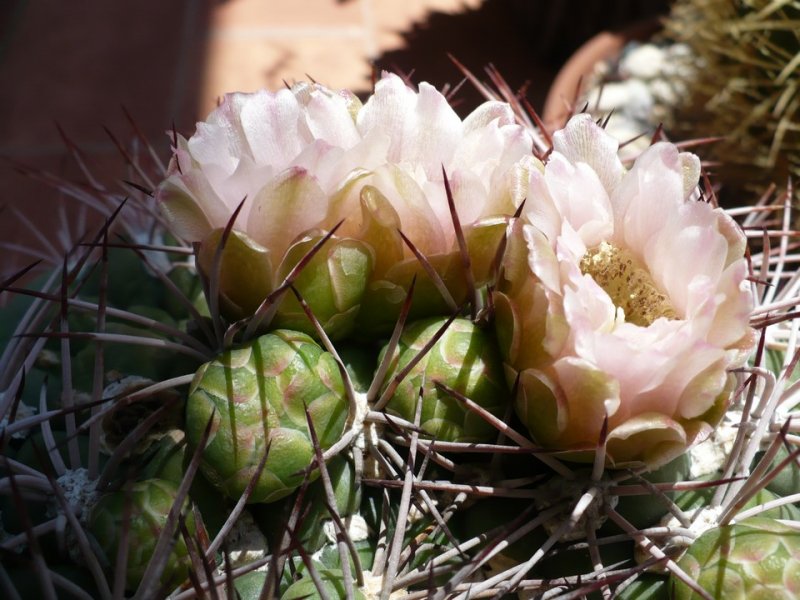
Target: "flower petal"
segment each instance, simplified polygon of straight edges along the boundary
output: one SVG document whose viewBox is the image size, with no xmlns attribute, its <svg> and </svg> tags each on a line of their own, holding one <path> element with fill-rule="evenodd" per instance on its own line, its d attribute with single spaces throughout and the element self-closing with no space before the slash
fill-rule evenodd
<svg viewBox="0 0 800 600">
<path fill-rule="evenodd" d="M 585 163 L 595 171 L 602 182 L 605 189 L 609 191 L 613 190 L 620 181 L 624 173 L 624 168 L 618 156 L 619 143 L 594 122 L 589 114 L 584 113 L 573 116 L 563 129 L 553 134 L 553 141 L 554 151 L 565 156 L 572 164 Z"/>
<path fill-rule="evenodd" d="M 280 257 L 297 237 L 317 225 L 324 216 L 325 208 L 324 196 L 316 181 L 305 169 L 294 168 L 286 171 L 262 189 L 253 200 L 247 226 L 247 233 L 257 242 L 267 247 L 275 249 Z"/>
<path fill-rule="evenodd" d="M 504 276 L 495 292 L 498 330 L 510 373 L 530 373 L 529 383 L 545 401 L 548 419 L 557 419 L 558 427 L 526 421 L 532 433 L 554 450 L 567 452 L 570 460 L 591 460 L 591 450 L 579 452 L 577 446 L 596 443 L 603 418 L 609 418 L 608 456 L 616 464 L 641 461 L 652 467 L 669 459 L 718 422 L 731 392 L 729 370 L 740 366 L 753 344 L 753 333 L 748 323 L 753 301 L 744 254 L 745 238 L 731 219 L 705 202 L 695 201 L 699 159 L 663 142 L 646 149 L 626 174 L 616 158 L 616 143 L 585 115 L 574 117 L 554 138 L 554 148 L 543 171 L 530 169 L 528 195 L 521 226 L 511 227 Z M 522 406 L 517 398 L 517 412 L 530 417 L 538 405 Z M 519 266 L 526 261 L 520 248 L 527 250 L 527 271 Z"/>
<path fill-rule="evenodd" d="M 607 451 L 618 466 L 624 466 L 624 463 L 642 461 L 652 469 L 662 466 L 685 451 L 687 440 L 686 433 L 681 425 L 677 422 L 660 413 L 645 413 L 629 420 L 609 432 L 607 440 Z M 642 446 L 647 450 L 642 454 Z"/>
</svg>

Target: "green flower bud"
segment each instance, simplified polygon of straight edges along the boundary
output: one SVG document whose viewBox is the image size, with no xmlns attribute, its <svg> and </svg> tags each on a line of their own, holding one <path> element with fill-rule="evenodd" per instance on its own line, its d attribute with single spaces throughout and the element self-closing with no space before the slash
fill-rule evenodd
<svg viewBox="0 0 800 600">
<path fill-rule="evenodd" d="M 130 520 L 128 524 L 128 552 L 126 574 L 126 587 L 130 590 L 136 589 L 140 583 L 153 553 L 159 536 L 166 522 L 167 516 L 176 499 L 177 488 L 171 483 L 156 478 L 135 483 L 129 491 L 123 490 L 104 495 L 93 507 L 89 516 L 89 528 L 109 562 L 113 564 L 121 541 L 126 513 L 130 510 Z M 160 579 L 162 586 L 173 587 L 181 583 L 187 576 L 187 570 L 191 567 L 187 548 L 182 536 L 178 535 L 175 545 Z M 191 511 L 185 511 L 187 528 L 193 536 L 195 529 L 194 521 Z"/>
<path fill-rule="evenodd" d="M 342 338 L 352 331 L 372 267 L 373 260 L 371 251 L 367 245 L 357 240 L 331 238 L 325 244 L 303 268 L 294 284 L 317 318 L 328 336 L 332 339 Z M 301 331 L 316 336 L 316 331 L 294 295 L 289 292 L 284 297 L 273 322 L 274 326 Z M 279 270 L 279 280 L 284 279 L 320 238 L 308 238 L 290 247 Z"/>
<path fill-rule="evenodd" d="M 224 315 L 234 321 L 253 314 L 260 304 L 273 289 L 273 258 L 271 252 L 238 230 L 232 230 L 227 240 L 220 259 L 219 276 L 220 308 Z M 197 253 L 197 265 L 209 279 L 213 273 L 215 257 L 224 229 L 215 229 L 202 242 Z"/>
<path fill-rule="evenodd" d="M 331 237 L 316 253 L 300 272 L 293 283 L 331 338 L 341 338 L 352 330 L 373 265 L 372 251 L 365 243 L 356 240 Z M 251 316 L 270 293 L 276 289 L 320 239 L 320 235 L 308 236 L 290 246 L 283 255 L 277 255 L 238 230 L 233 230 L 228 238 L 220 260 L 219 283 L 221 312 L 229 319 L 234 320 Z M 316 330 L 293 294 L 287 291 L 284 295 L 272 326 L 301 331 L 316 336 Z M 213 271 L 215 257 L 223 232 L 219 228 L 207 236 L 200 246 L 197 258 L 199 268 L 210 277 Z"/>
<path fill-rule="evenodd" d="M 372 278 L 364 296 L 362 308 L 358 316 L 358 333 L 381 334 L 391 331 L 400 313 L 412 281 L 416 281 L 409 315 L 413 319 L 422 319 L 449 312 L 451 308 L 422 264 L 406 245 L 396 230 L 402 229 L 399 218 L 379 190 L 366 185 L 362 192 L 362 215 L 365 225 L 362 238 L 376 250 L 377 258 Z M 492 264 L 506 229 L 506 217 L 487 219 L 462 227 L 474 283 L 479 289 L 489 283 L 492 275 Z M 424 240 L 417 239 L 417 248 L 425 257 L 431 268 L 435 271 L 458 306 L 468 300 L 470 291 L 466 278 L 460 249 L 455 241 L 445 251 L 431 252 L 420 246 Z"/>
<path fill-rule="evenodd" d="M 800 596 L 800 531 L 772 519 L 759 517 L 709 530 L 697 539 L 677 564 L 713 597 L 729 600 L 794 598 Z M 686 600 L 700 596 L 673 575 L 674 600 Z"/>
<path fill-rule="evenodd" d="M 423 389 L 420 425 L 425 432 L 439 440 L 466 442 L 490 441 L 496 434 L 496 429 L 458 400 L 436 386 L 435 382 L 441 382 L 470 399 L 495 416 L 502 417 L 510 395 L 506 387 L 500 355 L 493 338 L 466 319 L 455 319 L 439 340 L 402 381 L 387 405 L 387 411 L 413 422 L 421 385 Z M 419 321 L 410 325 L 401 336 L 398 354 L 393 361 L 384 385 L 384 390 L 395 375 L 399 372 L 415 357 L 446 321 L 443 317 Z"/>
<path fill-rule="evenodd" d="M 260 337 L 243 348 L 228 351 L 199 369 L 190 388 L 186 416 L 186 432 L 190 447 L 196 447 L 213 413 L 213 422 L 210 436 L 202 455 L 201 469 L 208 480 L 229 497 L 236 499 L 243 493 L 269 446 L 269 455 L 249 502 L 271 502 L 287 495 L 304 481 L 302 471 L 310 465 L 314 452 L 306 418 L 307 409 L 322 448 L 327 449 L 342 435 L 347 414 L 344 385 L 333 356 L 323 350 L 306 334 L 284 330 L 278 330 Z"/>
</svg>

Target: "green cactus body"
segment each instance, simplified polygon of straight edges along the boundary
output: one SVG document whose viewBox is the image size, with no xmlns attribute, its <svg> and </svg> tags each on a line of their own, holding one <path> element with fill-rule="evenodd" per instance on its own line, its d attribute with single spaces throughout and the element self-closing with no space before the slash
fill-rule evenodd
<svg viewBox="0 0 800 600">
<path fill-rule="evenodd" d="M 303 482 L 302 471 L 310 465 L 314 452 L 305 414 L 306 407 L 322 448 L 328 449 L 342 434 L 347 414 L 343 382 L 334 358 L 322 349 L 306 334 L 284 330 L 278 330 L 260 337 L 245 347 L 228 351 L 199 369 L 190 388 L 186 416 L 187 439 L 192 447 L 197 445 L 209 420 L 213 418 L 210 436 L 202 457 L 201 468 L 208 480 L 231 498 L 238 499 L 253 476 L 262 457 L 269 446 L 269 455 L 249 502 L 270 502 L 286 496 Z"/>
<path fill-rule="evenodd" d="M 466 408 L 462 402 L 436 387 L 435 382 L 441 382 L 467 397 L 494 415 L 502 417 L 508 402 L 509 394 L 505 384 L 501 358 L 494 339 L 466 319 L 455 319 L 439 340 L 402 381 L 387 405 L 387 411 L 413 422 L 420 386 L 423 387 L 420 427 L 427 433 L 439 440 L 466 442 L 490 441 L 496 434 L 496 430 L 478 415 Z M 400 339 L 399 353 L 393 363 L 384 386 L 415 357 L 446 321 L 443 317 L 416 321 L 406 329 Z"/>
<path fill-rule="evenodd" d="M 800 531 L 769 518 L 752 518 L 739 523 L 710 530 L 698 538 L 679 562 L 679 566 L 714 598 L 772 600 L 796 598 L 800 596 Z M 686 600 L 700 596 L 673 576 L 675 600 Z"/>
<path fill-rule="evenodd" d="M 800 174 L 800 105 L 797 101 L 797 88 L 800 83 L 800 29 L 797 24 L 800 17 L 800 5 L 796 2 L 771 2 L 767 0 L 679 0 L 672 3 L 670 16 L 665 23 L 665 32 L 671 39 L 685 44 L 691 49 L 678 81 L 670 82 L 683 87 L 682 102 L 672 108 L 668 124 L 676 134 L 700 138 L 707 136 L 724 136 L 724 140 L 714 146 L 713 157 L 722 161 L 721 174 L 727 181 L 746 185 L 755 183 L 760 192 L 769 182 L 781 183 Z"/>
<path fill-rule="evenodd" d="M 337 509 L 340 516 L 344 518 L 357 512 L 361 497 L 361 490 L 356 485 L 354 466 L 344 456 L 336 456 L 327 466 L 328 474 L 330 478 Z M 309 512 L 299 527 L 298 535 L 301 540 L 309 539 L 316 550 L 326 541 L 322 529 L 322 522 L 331 517 L 326 505 L 323 481 L 316 481 L 308 491 Z"/>
<path fill-rule="evenodd" d="M 185 435 L 182 430 L 171 430 L 154 445 L 147 455 L 142 458 L 142 471 L 139 479 L 145 480 L 155 478 L 165 480 L 179 487 L 191 458 L 184 441 Z M 224 523 L 229 510 L 227 499 L 220 495 L 216 489 L 203 477 L 201 473 L 197 473 L 192 481 L 189 494 L 190 499 L 199 509 L 203 521 L 203 525 L 212 537 L 218 533 Z"/>
<path fill-rule="evenodd" d="M 625 496 L 620 496 L 615 510 L 637 528 L 645 528 L 655 525 L 668 511 L 668 502 L 676 497 L 676 493 L 665 490 L 662 497 L 637 495 Z M 642 478 L 654 484 L 684 481 L 690 478 L 690 463 L 689 456 L 684 454 L 656 470 L 643 474 Z M 605 530 L 609 532 L 617 532 L 619 528 L 611 521 L 606 521 Z M 635 477 L 621 483 L 625 485 L 635 485 L 639 482 Z"/>
<path fill-rule="evenodd" d="M 128 553 L 126 575 L 126 587 L 131 590 L 136 589 L 141 581 L 154 550 L 159 536 L 166 522 L 167 516 L 175 501 L 177 488 L 165 480 L 151 479 L 133 484 L 129 491 L 123 490 L 106 494 L 93 506 L 89 518 L 89 528 L 109 562 L 113 563 L 122 535 L 126 513 L 130 510 L 130 521 L 128 527 Z M 174 548 L 161 576 L 161 584 L 167 587 L 173 587 L 181 583 L 186 577 L 190 564 L 187 548 L 182 536 L 178 536 Z M 194 536 L 195 526 L 191 511 L 186 511 L 186 527 Z"/>
<path fill-rule="evenodd" d="M 141 475 L 142 479 L 156 478 L 168 481 L 176 485 L 180 485 L 184 472 L 185 454 L 184 433 L 180 430 L 175 429 L 168 432 L 156 442 L 144 458 Z"/>
<path fill-rule="evenodd" d="M 670 598 L 669 593 L 669 582 L 665 577 L 650 573 L 646 573 L 641 575 L 629 585 L 621 590 L 617 590 L 617 594 L 616 598 L 620 600 L 667 600 Z"/>
<path fill-rule="evenodd" d="M 17 594 L 17 598 L 43 598 L 46 588 L 43 584 L 40 574 L 32 564 L 15 565 L 12 561 L 4 561 L 3 568 L 7 570 L 10 582 Z M 48 567 L 52 572 L 64 578 L 73 584 L 78 586 L 91 598 L 97 598 L 101 596 L 89 571 L 69 564 L 55 564 L 49 563 Z M 64 594 L 64 598 L 71 595 Z"/>
<path fill-rule="evenodd" d="M 450 526 L 454 533 L 462 539 L 469 539 L 509 524 L 511 514 L 515 517 L 523 513 L 530 505 L 530 500 L 526 499 L 506 498 L 489 498 L 475 503 L 466 510 L 456 512 L 451 522 Z M 533 552 L 547 540 L 547 535 L 542 528 L 538 527 L 504 549 L 500 554 L 514 564 L 522 563 L 529 559 Z"/>
<path fill-rule="evenodd" d="M 686 512 L 693 511 L 708 506 L 716 490 L 714 486 L 681 492 L 676 495 L 675 502 L 680 509 Z M 800 520 L 800 509 L 793 504 L 784 504 L 763 512 L 760 516 L 776 519 Z M 742 511 L 776 500 L 778 496 L 766 488 L 760 490 L 749 499 L 742 507 Z"/>
<path fill-rule="evenodd" d="M 358 393 L 367 394 L 375 373 L 379 347 L 372 344 L 362 343 L 341 343 L 337 345 L 337 351 L 347 371 L 354 389 Z"/>
<path fill-rule="evenodd" d="M 359 558 L 361 568 L 365 570 L 371 570 L 374 561 L 376 550 L 376 545 L 373 540 L 365 539 L 366 540 L 354 541 L 353 544 Z M 319 561 L 327 568 L 341 570 L 341 561 L 340 554 L 337 547 L 333 544 L 327 544 L 319 551 Z M 351 555 L 349 558 L 350 569 L 354 573 L 355 565 Z"/>
<path fill-rule="evenodd" d="M 267 577 L 266 572 L 260 571 L 251 571 L 235 579 L 234 583 L 238 597 L 242 600 L 259 600 Z"/>
<path fill-rule="evenodd" d="M 149 306 L 158 306 L 164 297 L 164 289 L 136 253 L 126 248 L 117 248 L 109 247 L 107 251 L 109 264 L 108 279 L 105 286 L 106 299 L 109 305 L 119 308 L 129 308 L 133 302 Z M 92 272 L 81 291 L 84 297 L 97 297 L 100 291 L 101 281 L 100 270 Z M 136 243 L 129 239 L 129 243 Z"/>
<path fill-rule="evenodd" d="M 309 553 L 318 551 L 328 540 L 323 530 L 323 521 L 331 518 L 329 510 L 326 506 L 324 486 L 322 480 L 317 480 L 308 487 L 302 512 L 303 518 L 295 533 L 298 540 Z M 345 517 L 357 513 L 361 498 L 361 489 L 355 485 L 355 471 L 350 461 L 340 455 L 333 458 L 327 465 L 328 474 L 330 478 L 339 516 Z M 286 522 L 296 498 L 292 495 L 276 503 L 253 507 L 252 512 L 256 521 L 271 541 L 277 544 L 285 531 Z"/>
<path fill-rule="evenodd" d="M 788 496 L 793 494 L 800 493 L 800 467 L 795 460 L 787 465 L 767 484 L 766 489 L 780 496 Z M 789 453 L 786 448 L 781 448 L 773 460 L 770 466 L 771 470 L 775 468 L 788 457 Z M 761 456 L 756 456 L 760 460 Z"/>
</svg>

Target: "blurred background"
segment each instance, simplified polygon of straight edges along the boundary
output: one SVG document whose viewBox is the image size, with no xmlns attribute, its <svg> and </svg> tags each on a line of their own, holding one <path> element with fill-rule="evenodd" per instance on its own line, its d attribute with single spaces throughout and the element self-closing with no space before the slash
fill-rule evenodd
<svg viewBox="0 0 800 600">
<path fill-rule="evenodd" d="M 110 0 L 0 0 L 0 240 L 3 246 L 0 277 L 31 260 L 17 246 L 30 244 L 33 223 L 47 235 L 59 233 L 54 208 L 63 199 L 37 175 L 43 170 L 83 185 L 91 183 L 67 149 L 65 138 L 78 147 L 93 176 L 121 190 L 126 166 L 106 128 L 126 146 L 135 136 L 125 110 L 166 161 L 169 154 L 168 130 L 174 127 L 188 137 L 224 92 L 275 88 L 310 77 L 333 88 L 349 88 L 363 95 L 369 92 L 373 75 L 384 68 L 438 86 L 458 84 L 463 77 L 448 57 L 448 52 L 482 78 L 485 65 L 492 63 L 515 90 L 522 89 L 531 103 L 539 110 L 556 71 L 577 47 L 599 31 L 619 28 L 668 11 L 667 0 Z M 481 98 L 466 84 L 457 95 L 458 110 L 465 115 Z"/>
</svg>

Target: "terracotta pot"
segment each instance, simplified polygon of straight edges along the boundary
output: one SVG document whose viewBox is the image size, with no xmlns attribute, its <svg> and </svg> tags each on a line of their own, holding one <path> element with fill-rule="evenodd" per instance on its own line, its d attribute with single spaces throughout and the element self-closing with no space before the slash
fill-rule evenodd
<svg viewBox="0 0 800 600">
<path fill-rule="evenodd" d="M 588 82 L 598 62 L 611 59 L 619 55 L 626 44 L 632 41 L 643 41 L 650 38 L 662 28 L 658 19 L 649 19 L 622 30 L 610 32 L 601 32 L 587 41 L 571 56 L 558 73 L 551 86 L 544 105 L 542 120 L 550 132 L 561 128 L 572 113 L 577 100 L 585 94 Z"/>
</svg>

